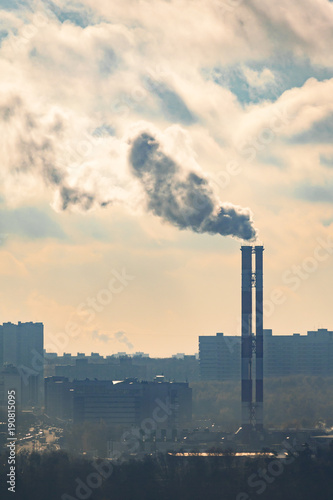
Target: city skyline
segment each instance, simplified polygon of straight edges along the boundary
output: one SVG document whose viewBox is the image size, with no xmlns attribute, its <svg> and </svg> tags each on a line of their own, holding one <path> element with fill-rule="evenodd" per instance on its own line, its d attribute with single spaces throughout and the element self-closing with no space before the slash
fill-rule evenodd
<svg viewBox="0 0 333 500">
<path fill-rule="evenodd" d="M 333 263 L 333 0 L 118 0 L 0 0 L 0 447 L 0 499 L 16 492 L 17 499 L 80 500 L 203 499 L 328 500 L 333 489 L 333 326 L 332 303 Z"/>
<path fill-rule="evenodd" d="M 3 140 L 0 200 L 0 322 L 32 321 L 45 323 L 45 348 L 52 352 L 147 352 L 152 356 L 167 356 L 180 352 L 195 354 L 199 336 L 223 332 L 227 335 L 240 335 L 240 246 L 247 243 L 265 245 L 264 327 L 285 335 L 326 328 L 332 331 L 331 286 L 333 275 L 333 190 L 332 179 L 333 149 L 331 145 L 333 65 L 331 50 L 333 5 L 325 0 L 291 5 L 284 0 L 272 9 L 268 0 L 224 3 L 143 2 L 139 10 L 128 0 L 111 7 L 108 2 L 85 0 L 79 4 L 57 0 L 51 6 L 43 2 L 18 2 L 1 10 L 1 40 L 0 55 L 1 81 L 0 124 Z"/>
</svg>

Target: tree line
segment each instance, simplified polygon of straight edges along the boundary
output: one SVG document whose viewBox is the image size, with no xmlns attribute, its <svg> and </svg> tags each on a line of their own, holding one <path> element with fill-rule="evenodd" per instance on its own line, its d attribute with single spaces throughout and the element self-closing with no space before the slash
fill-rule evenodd
<svg viewBox="0 0 333 500">
<path fill-rule="evenodd" d="M 284 428 L 288 427 L 305 428 L 314 427 L 320 425 L 329 427 L 333 426 L 333 377 L 298 376 L 267 378 L 264 382 L 264 393 L 265 427 L 271 427 Z M 190 383 L 193 390 L 193 421 L 208 419 L 228 430 L 233 431 L 237 429 L 240 424 L 240 381 L 204 381 Z"/>
<path fill-rule="evenodd" d="M 97 460 L 93 461 L 72 456 L 62 451 L 39 453 L 20 453 L 17 458 L 16 487 L 15 499 L 20 500 L 111 500 L 171 500 L 201 500 L 205 498 L 227 500 L 250 500 L 256 498 L 264 500 L 331 500 L 333 488 L 333 450 L 320 453 L 315 459 L 305 450 L 296 457 L 290 457 L 284 464 L 274 457 L 238 458 L 231 455 L 224 457 L 177 457 L 169 455 L 146 456 L 143 460 L 133 460 L 118 464 Z M 6 454 L 1 455 L 0 481 L 0 498 L 9 498 L 6 483 L 7 465 Z"/>
</svg>

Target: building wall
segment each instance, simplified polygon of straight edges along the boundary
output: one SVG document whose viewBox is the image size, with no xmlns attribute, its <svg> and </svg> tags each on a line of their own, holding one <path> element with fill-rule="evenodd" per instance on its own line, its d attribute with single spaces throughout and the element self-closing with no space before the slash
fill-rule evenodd
<svg viewBox="0 0 333 500">
<path fill-rule="evenodd" d="M 73 414 L 73 384 L 66 378 L 60 377 L 45 378 L 45 412 L 48 416 L 64 420 L 72 418 Z"/>
<path fill-rule="evenodd" d="M 88 359 L 77 359 L 74 365 L 55 365 L 55 375 L 67 377 L 71 380 L 83 380 L 87 379 L 110 380 L 123 380 L 126 378 L 135 378 L 146 379 L 146 371 L 145 366 L 141 366 L 133 365 L 130 357 L 128 362 L 121 360 L 116 360 L 118 363 L 107 362 L 109 363 L 98 363 L 88 362 Z"/>
<path fill-rule="evenodd" d="M 0 367 L 3 367 L 3 351 L 4 347 L 3 334 L 3 327 L 4 326 L 0 325 Z"/>
<path fill-rule="evenodd" d="M 46 412 L 50 417 L 65 418 L 73 418 L 74 422 L 98 422 L 102 420 L 109 424 L 128 426 L 140 426 L 145 419 L 154 419 L 156 427 L 175 428 L 189 422 L 192 417 L 192 392 L 187 383 L 149 382 L 140 382 L 130 379 L 115 384 L 111 381 L 89 380 L 77 380 L 71 381 L 63 377 L 50 377 L 45 380 L 45 390 Z M 69 408 L 73 409 L 71 415 L 66 412 Z"/>
<path fill-rule="evenodd" d="M 181 359 L 173 358 L 150 358 L 147 356 L 121 356 L 123 357 L 109 356 L 105 358 L 101 356 L 86 356 L 83 358 L 69 355 L 59 356 L 53 353 L 45 353 L 45 376 L 62 376 L 67 377 L 71 380 L 77 379 L 94 378 L 101 380 L 123 380 L 126 378 L 136 378 L 151 381 L 158 375 L 163 374 L 168 381 L 176 380 L 180 382 L 196 381 L 200 380 L 199 361 L 195 356 L 183 355 Z"/>
<path fill-rule="evenodd" d="M 16 367 L 21 377 L 22 393 L 22 406 L 25 407 L 43 405 L 44 384 L 43 363 L 43 323 L 24 323 L 20 322 L 16 325 L 11 323 L 4 323 L 0 328 L 0 359 L 1 363 L 0 368 L 2 368 L 10 365 Z"/>
<path fill-rule="evenodd" d="M 19 357 L 19 341 L 18 336 L 17 325 L 10 323 L 4 323 L 2 327 L 3 333 L 3 365 L 7 364 L 9 365 L 18 366 L 20 362 Z"/>
<path fill-rule="evenodd" d="M 136 424 L 140 419 L 140 413 L 142 398 L 142 391 L 139 383 L 134 386 L 129 386 L 129 384 L 113 384 L 112 381 L 81 381 L 81 384 L 76 383 L 74 391 L 73 410 L 73 418 L 74 422 L 97 422 L 102 420 L 109 424 L 119 425 L 118 424 L 131 426 Z"/>
<path fill-rule="evenodd" d="M 226 336 L 222 333 L 217 333 L 216 336 L 199 336 L 199 355 L 201 380 L 231 380 L 240 379 L 241 361 L 241 337 L 231 336 Z"/>
<path fill-rule="evenodd" d="M 18 371 L 14 366 L 10 365 L 0 370 L 0 407 L 7 408 L 8 402 L 8 391 L 15 390 L 15 400 L 17 409 L 21 409 L 22 405 L 22 384 L 21 377 Z"/>
<path fill-rule="evenodd" d="M 323 329 L 316 331 L 308 331 L 306 335 L 295 334 L 291 335 L 273 335 L 271 330 L 264 330 L 264 377 L 273 377 L 293 375 L 299 374 L 329 376 L 333 375 L 333 332 Z M 221 332 L 214 336 L 199 336 L 199 355 L 201 380 L 240 380 L 241 336 L 224 336 Z"/>
</svg>

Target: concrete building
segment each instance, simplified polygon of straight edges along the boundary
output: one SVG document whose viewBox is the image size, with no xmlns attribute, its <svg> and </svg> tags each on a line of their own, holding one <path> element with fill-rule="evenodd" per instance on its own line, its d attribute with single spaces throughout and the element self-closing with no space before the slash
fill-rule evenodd
<svg viewBox="0 0 333 500">
<path fill-rule="evenodd" d="M 266 352 L 266 359 L 264 367 L 268 376 L 274 376 L 298 374 L 311 375 L 329 376 L 333 375 L 333 332 L 326 329 L 319 329 L 316 331 L 308 331 L 306 336 L 296 333 L 290 336 L 277 335 L 272 335 L 272 330 L 265 330 L 264 344 Z"/>
<path fill-rule="evenodd" d="M 22 406 L 25 407 L 43 405 L 43 388 L 44 390 L 43 377 L 44 364 L 43 355 L 43 324 L 30 322 L 14 324 L 9 322 L 0 326 L 0 369 L 10 365 L 16 367 L 21 377 L 22 391 Z"/>
<path fill-rule="evenodd" d="M 145 366 L 139 366 L 132 363 L 132 358 L 124 357 L 106 360 L 109 362 L 102 363 L 93 361 L 89 362 L 87 358 L 76 359 L 74 365 L 55 365 L 55 376 L 61 376 L 66 377 L 70 380 L 83 380 L 87 379 L 110 380 L 122 380 L 126 378 L 135 378 L 146 379 L 146 371 Z"/>
<path fill-rule="evenodd" d="M 189 422 L 192 416 L 192 392 L 187 383 L 174 383 L 164 382 L 163 377 L 151 382 L 140 382 L 134 379 L 117 382 L 98 380 L 77 380 L 71 381 L 63 377 L 53 377 L 45 379 L 45 390 L 46 412 L 47 416 L 65 419 L 72 418 L 74 422 L 98 422 L 102 420 L 108 424 L 119 425 L 127 427 L 134 426 L 140 426 L 145 419 L 155 419 L 156 427 L 171 428 L 177 428 Z"/>
<path fill-rule="evenodd" d="M 73 417 L 73 398 L 74 386 L 66 377 L 51 377 L 45 379 L 45 412 L 47 416 L 63 420 L 72 419 Z"/>
<path fill-rule="evenodd" d="M 213 336 L 199 336 L 199 356 L 201 380 L 235 380 L 240 378 L 241 362 L 241 337 L 231 336 L 225 336 L 220 332 Z"/>
<path fill-rule="evenodd" d="M 97 354 L 92 353 L 92 355 L 83 357 L 66 354 L 59 356 L 55 353 L 45 353 L 45 360 L 44 373 L 46 377 L 57 376 L 66 377 L 70 380 L 79 379 L 122 380 L 129 378 L 136 378 L 151 381 L 159 374 L 163 374 L 168 381 L 176 380 L 180 382 L 195 381 L 200 381 L 199 362 L 195 355 L 182 355 L 182 357 L 160 358 L 151 358 L 147 355 L 138 354 L 121 356 L 115 355 L 103 357 Z"/>
<path fill-rule="evenodd" d="M 17 368 L 12 365 L 8 365 L 0 369 L 0 407 L 7 409 L 8 401 L 8 391 L 15 390 L 15 400 L 17 409 L 21 409 L 22 405 L 22 382 L 20 374 Z"/>
<path fill-rule="evenodd" d="M 291 335 L 273 335 L 271 330 L 265 329 L 263 333 L 263 341 L 264 361 L 263 365 L 264 377 L 276 377 L 300 374 L 309 375 L 333 376 L 333 332 L 326 329 L 319 329 L 315 331 L 308 331 L 306 335 L 295 334 Z M 221 333 L 217 333 L 216 336 L 199 336 L 199 352 L 201 380 L 239 380 L 241 372 L 241 336 L 225 336 Z"/>
</svg>

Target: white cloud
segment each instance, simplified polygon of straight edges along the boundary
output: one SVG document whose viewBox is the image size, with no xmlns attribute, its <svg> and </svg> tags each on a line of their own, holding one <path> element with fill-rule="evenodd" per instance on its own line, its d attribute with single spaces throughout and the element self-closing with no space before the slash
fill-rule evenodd
<svg viewBox="0 0 333 500">
<path fill-rule="evenodd" d="M 203 236 L 180 233 L 147 215 L 141 209 L 144 197 L 127 164 L 128 138 L 144 122 L 160 136 L 166 152 L 186 168 L 202 168 L 208 178 L 212 172 L 217 180 L 215 186 L 221 199 L 251 208 L 268 248 L 279 255 L 289 246 L 294 248 L 292 258 L 300 249 L 303 242 L 329 230 L 322 228 L 321 220 L 333 216 L 328 208 L 292 199 L 293 188 L 302 180 L 319 184 L 325 182 L 328 170 L 318 162 L 320 154 L 329 152 L 330 144 L 294 144 L 289 140 L 295 135 L 308 130 L 333 112 L 333 80 L 309 79 L 304 85 L 286 90 L 272 103 L 264 99 L 269 88 L 277 86 L 290 61 L 305 61 L 309 68 L 325 68 L 333 71 L 332 40 L 332 4 L 323 0 L 307 0 L 292 3 L 282 0 L 273 6 L 270 0 L 254 0 L 235 2 L 173 0 L 169 1 L 155 0 L 111 2 L 104 0 L 84 0 L 81 7 L 76 2 L 56 0 L 56 4 L 65 11 L 74 11 L 86 20 L 91 16 L 91 24 L 84 28 L 69 21 L 62 23 L 54 15 L 44 11 L 45 2 L 30 3 L 32 10 L 1 11 L 0 26 L 9 28 L 9 36 L 3 38 L 0 49 L 1 93 L 1 190 L 7 204 L 45 206 L 46 201 L 59 209 L 59 189 L 55 183 L 45 182 L 45 168 L 53 164 L 64 177 L 69 188 L 78 188 L 87 193 L 98 193 L 98 201 L 117 200 L 119 205 L 95 212 L 96 220 L 103 222 L 100 231 L 111 240 L 113 234 L 106 229 L 112 219 L 116 242 L 109 252 L 101 244 L 96 255 L 94 241 L 89 249 L 80 249 L 82 272 L 86 271 L 85 253 L 96 258 L 96 268 L 88 275 L 91 281 L 97 268 L 103 277 L 102 261 L 111 260 L 116 245 L 120 265 L 124 254 L 139 272 L 138 255 L 146 253 L 146 278 L 154 281 L 149 270 L 152 240 L 156 246 L 156 268 L 163 267 L 165 258 L 177 269 L 186 258 L 189 248 L 200 248 L 201 241 L 219 256 L 218 244 Z M 249 105 L 240 102 L 226 80 L 224 87 L 214 80 L 214 72 L 233 65 L 243 69 L 246 85 L 263 100 Z M 76 255 L 80 215 L 72 214 L 54 215 L 73 241 L 56 252 L 54 259 L 68 259 L 66 273 L 75 280 L 77 276 L 70 270 Z M 50 280 L 47 267 L 54 255 L 47 255 L 42 282 L 46 296 Z M 227 166 L 232 160 L 238 163 L 240 173 L 224 178 Z M 140 308 L 140 331 L 144 331 L 143 304 L 133 293 L 133 304 Z M 109 131 L 100 139 L 93 132 L 104 128 Z M 253 160 L 244 152 L 244 146 L 255 150 Z M 169 244 L 169 254 L 160 257 L 163 246 Z M 307 209 L 311 211 L 311 229 L 305 216 Z M 26 247 L 26 251 L 32 259 L 37 250 Z M 136 248 L 135 258 L 128 255 L 129 246 Z M 119 314 L 116 328 L 125 328 Z M 186 122 L 180 108 L 192 117 Z M 297 243 L 293 235 L 293 227 L 297 227 Z M 136 235 L 134 228 L 140 226 L 144 229 Z M 96 225 L 89 213 L 90 228 Z M 281 267 L 282 258 L 275 261 L 277 268 Z M 124 241 L 126 230 L 132 237 Z M 101 332 L 107 328 L 101 319 Z M 169 308 L 176 310 L 179 305 L 174 303 Z M 274 164 L 273 158 L 278 158 L 281 164 Z M 130 208 L 129 212 L 122 209 L 123 204 Z M 196 331 L 197 323 L 188 326 Z M 193 277 L 193 290 L 198 285 Z M 212 316 L 212 325 L 219 323 Z M 215 291 L 220 294 L 216 280 Z M 165 283 L 169 297 L 172 293 Z M 19 261 L 19 244 L 16 250 Z"/>
<path fill-rule="evenodd" d="M 320 82 L 311 77 L 301 88 L 291 89 L 285 92 L 274 103 L 265 103 L 249 106 L 240 120 L 239 127 L 235 131 L 234 142 L 238 148 L 243 148 L 245 144 L 252 144 L 256 142 L 269 143 L 276 137 L 282 137 L 289 138 L 296 134 L 304 131 L 310 129 L 312 125 L 330 115 L 333 111 L 333 79 Z"/>
<path fill-rule="evenodd" d="M 268 85 L 274 83 L 275 79 L 273 72 L 267 68 L 265 68 L 261 71 L 256 71 L 246 67 L 244 67 L 243 72 L 247 82 L 251 87 L 255 87 L 264 88 Z"/>
</svg>

